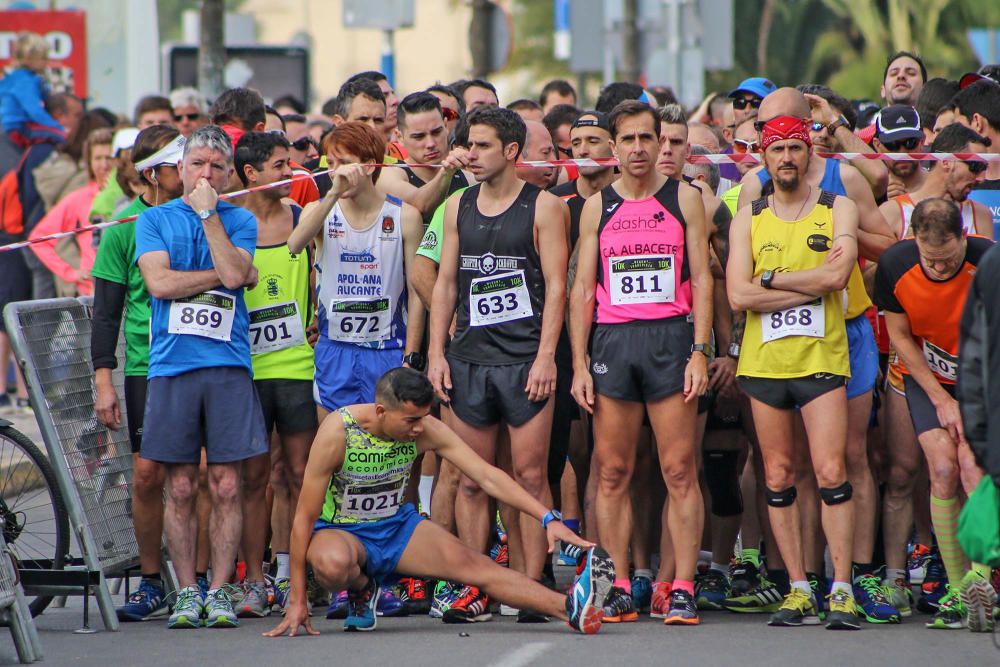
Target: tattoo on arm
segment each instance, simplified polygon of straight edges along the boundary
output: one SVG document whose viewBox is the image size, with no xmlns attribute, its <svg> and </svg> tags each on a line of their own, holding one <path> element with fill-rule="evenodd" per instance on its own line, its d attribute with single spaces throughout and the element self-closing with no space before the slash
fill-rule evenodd
<svg viewBox="0 0 1000 667">
<path fill-rule="evenodd" d="M 716 230 L 713 236 L 713 246 L 720 260 L 724 273 L 728 263 L 729 247 L 729 236 L 732 219 L 732 215 L 727 206 L 723 203 L 718 206 L 713 216 L 713 224 Z"/>
<path fill-rule="evenodd" d="M 730 342 L 741 345 L 746 323 L 746 311 L 733 311 L 732 316 L 731 333 Z"/>
</svg>

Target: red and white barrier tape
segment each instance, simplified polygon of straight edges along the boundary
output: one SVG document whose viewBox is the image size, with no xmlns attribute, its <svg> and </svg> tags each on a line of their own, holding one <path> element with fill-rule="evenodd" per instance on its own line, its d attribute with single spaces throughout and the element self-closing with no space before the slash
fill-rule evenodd
<svg viewBox="0 0 1000 667">
<path fill-rule="evenodd" d="M 954 160 L 984 162 L 1000 162 L 1000 153 L 861 153 L 840 152 L 836 153 L 816 153 L 821 157 L 845 160 L 930 161 Z M 69 237 L 85 232 L 102 229 L 134 220 L 139 216 L 128 217 L 82 226 L 70 231 L 55 233 L 11 244 L 0 246 L 0 252 L 15 250 L 37 244 Z M 516 163 L 518 167 L 533 168 L 547 168 L 571 166 L 580 167 L 606 167 L 619 165 L 617 158 L 583 158 L 546 161 L 524 161 Z M 713 154 L 688 156 L 687 162 L 694 164 L 720 164 L 739 163 L 760 164 L 759 154 Z M 292 178 L 220 195 L 220 200 L 228 200 L 254 192 L 282 186 L 300 180 L 328 174 L 335 170 L 329 169 L 308 175 L 298 174 Z M 442 168 L 441 164 L 413 164 L 401 162 L 383 165 L 383 167 L 397 167 Z"/>
</svg>

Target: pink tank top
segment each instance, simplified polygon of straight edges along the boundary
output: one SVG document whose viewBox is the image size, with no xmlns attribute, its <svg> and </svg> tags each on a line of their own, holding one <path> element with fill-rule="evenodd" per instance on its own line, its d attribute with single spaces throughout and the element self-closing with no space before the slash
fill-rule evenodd
<svg viewBox="0 0 1000 667">
<path fill-rule="evenodd" d="M 599 249 L 598 278 L 596 292 L 596 320 L 598 324 L 616 324 L 642 320 L 657 320 L 690 314 L 692 297 L 685 243 L 685 223 L 677 197 L 679 181 L 669 178 L 656 195 L 640 200 L 624 200 L 610 185 L 601 192 L 603 211 L 598 231 Z"/>
</svg>

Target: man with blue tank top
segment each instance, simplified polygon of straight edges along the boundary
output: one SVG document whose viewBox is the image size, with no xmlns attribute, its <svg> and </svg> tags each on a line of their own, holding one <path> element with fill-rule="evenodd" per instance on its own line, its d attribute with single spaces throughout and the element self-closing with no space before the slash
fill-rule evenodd
<svg viewBox="0 0 1000 667">
<path fill-rule="evenodd" d="M 375 187 L 385 152 L 385 140 L 365 123 L 347 122 L 336 126 L 327 140 L 334 161 L 333 185 L 324 199 L 305 207 L 300 223 L 287 240 L 290 252 L 300 253 L 315 239 L 317 243 L 317 318 L 320 336 L 315 349 L 314 399 L 321 419 L 341 406 L 373 400 L 375 381 L 385 372 L 404 363 L 404 354 L 419 352 L 424 309 L 416 293 L 409 285 L 412 262 L 423 232 L 421 216 L 417 210 L 393 196 L 379 194 Z"/>
<path fill-rule="evenodd" d="M 149 377 L 141 457 L 166 464 L 165 538 L 180 586 L 167 627 L 196 628 L 203 622 L 209 627 L 235 627 L 238 623 L 230 596 L 223 587 L 230 579 L 242 532 L 241 469 L 243 461 L 268 452 L 268 443 L 253 381 L 248 332 L 249 320 L 243 289 L 257 284 L 257 273 L 252 264 L 257 235 L 254 215 L 217 198 L 233 173 L 233 148 L 223 129 L 210 124 L 189 135 L 179 167 L 185 193 L 180 199 L 144 211 L 137 220 L 135 257 L 151 297 Z M 195 577 L 195 502 L 200 451 L 205 446 L 212 509 L 211 524 L 212 577 L 207 599 L 203 599 Z"/>
<path fill-rule="evenodd" d="M 1000 85 L 991 79 L 985 78 L 974 82 L 963 89 L 957 94 L 951 103 L 955 109 L 955 121 L 967 126 L 990 140 L 993 152 L 1000 151 Z M 1000 238 L 1000 162 L 989 162 L 983 181 L 977 184 L 969 195 L 969 199 L 987 206 L 991 212 L 994 228 L 994 238 Z"/>
</svg>

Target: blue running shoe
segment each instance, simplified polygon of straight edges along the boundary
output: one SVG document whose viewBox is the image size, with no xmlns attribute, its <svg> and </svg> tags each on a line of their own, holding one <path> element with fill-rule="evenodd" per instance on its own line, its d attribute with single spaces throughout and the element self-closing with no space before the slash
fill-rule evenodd
<svg viewBox="0 0 1000 667">
<path fill-rule="evenodd" d="M 196 577 L 196 584 L 201 592 L 202 599 L 207 599 L 210 584 L 207 578 L 198 576 L 200 577 Z"/>
<path fill-rule="evenodd" d="M 632 578 L 631 582 L 632 590 L 632 597 L 635 608 L 640 613 L 649 611 L 652 595 L 652 581 L 646 577 L 639 576 Z"/>
<path fill-rule="evenodd" d="M 376 608 L 380 593 L 380 587 L 374 579 L 370 579 L 368 586 L 363 591 L 357 592 L 352 591 L 348 593 L 349 605 L 349 614 L 344 623 L 344 631 L 374 631 L 377 624 Z"/>
<path fill-rule="evenodd" d="M 853 591 L 858 610 L 868 623 L 899 623 L 901 619 L 899 611 L 891 604 L 880 577 L 875 574 L 865 574 L 855 580 L 853 587 Z"/>
<path fill-rule="evenodd" d="M 436 583 L 432 599 L 431 608 L 428 615 L 433 618 L 443 618 L 445 612 L 447 612 L 457 599 L 461 587 L 453 585 L 452 583 L 444 580 L 440 580 Z"/>
<path fill-rule="evenodd" d="M 281 578 L 274 581 L 274 600 L 271 606 L 273 612 L 277 612 L 283 614 L 289 596 L 291 584 L 289 578 Z"/>
<path fill-rule="evenodd" d="M 821 578 L 814 573 L 807 572 L 807 580 L 811 588 L 814 599 L 815 609 L 820 620 L 825 620 L 826 610 L 826 597 L 829 593 L 830 587 L 829 581 L 825 577 Z"/>
<path fill-rule="evenodd" d="M 143 578 L 137 589 L 132 593 L 124 604 L 116 609 L 118 619 L 123 622 L 142 621 L 164 616 L 170 612 L 165 599 L 163 588 Z"/>
<path fill-rule="evenodd" d="M 921 595 L 917 602 L 917 609 L 924 613 L 935 614 L 938 610 L 941 599 L 948 594 L 948 577 L 939 553 L 934 551 L 927 563 L 925 577 L 921 587 Z"/>
<path fill-rule="evenodd" d="M 332 597 L 326 613 L 327 619 L 347 619 L 349 612 L 349 596 L 347 591 L 340 591 L 337 595 Z"/>
<path fill-rule="evenodd" d="M 729 596 L 731 589 L 729 580 L 725 573 L 717 569 L 710 569 L 703 575 L 696 575 L 695 603 L 698 609 L 709 610 L 724 610 L 724 603 Z"/>
<path fill-rule="evenodd" d="M 600 547 L 593 547 L 587 551 L 573 585 L 567 596 L 566 605 L 569 627 L 584 634 L 594 634 L 599 631 L 604 618 L 603 603 L 610 592 L 615 578 L 614 565 L 609 555 Z"/>
<path fill-rule="evenodd" d="M 391 587 L 387 587 L 381 591 L 376 604 L 376 615 L 386 617 L 408 616 L 405 604 Z"/>
</svg>

